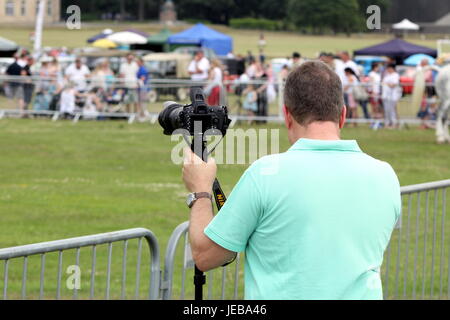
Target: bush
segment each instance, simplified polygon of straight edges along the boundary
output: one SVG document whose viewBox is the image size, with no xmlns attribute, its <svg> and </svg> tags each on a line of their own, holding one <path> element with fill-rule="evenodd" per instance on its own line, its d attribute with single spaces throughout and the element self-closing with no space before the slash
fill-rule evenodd
<svg viewBox="0 0 450 320">
<path fill-rule="evenodd" d="M 242 29 L 251 29 L 266 30 L 273 31 L 280 30 L 284 29 L 282 22 L 274 20 L 265 19 L 249 18 L 238 18 L 234 19 L 230 19 L 229 23 L 231 28 Z"/>
</svg>

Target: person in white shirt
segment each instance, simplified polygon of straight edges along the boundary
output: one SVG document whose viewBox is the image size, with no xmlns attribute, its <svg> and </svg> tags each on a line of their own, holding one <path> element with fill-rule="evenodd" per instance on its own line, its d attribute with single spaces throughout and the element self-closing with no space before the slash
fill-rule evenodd
<svg viewBox="0 0 450 320">
<path fill-rule="evenodd" d="M 209 76 L 210 63 L 209 63 L 208 59 L 204 56 L 204 52 L 200 49 L 195 55 L 193 60 L 191 62 L 188 67 L 188 71 L 191 76 L 191 80 L 196 81 L 207 81 Z"/>
<path fill-rule="evenodd" d="M 378 63 L 374 63 L 370 72 L 368 75 L 369 79 L 369 85 L 370 103 L 372 107 L 372 112 L 375 119 L 381 119 L 383 115 L 382 116 L 382 111 L 380 107 L 381 91 L 381 80 L 380 67 Z"/>
<path fill-rule="evenodd" d="M 382 97 L 384 109 L 385 117 L 385 128 L 394 128 L 398 125 L 397 114 L 397 104 L 400 99 L 402 95 L 402 90 L 400 86 L 400 78 L 399 74 L 395 71 L 395 65 L 392 64 L 387 66 L 386 73 L 382 83 Z"/>
<path fill-rule="evenodd" d="M 360 70 L 357 64 L 352 60 L 351 60 L 350 56 L 348 52 L 345 51 L 340 54 L 340 57 L 344 65 L 344 71 L 346 67 L 347 68 L 351 68 L 357 77 L 361 76 L 360 75 Z"/>
<path fill-rule="evenodd" d="M 74 64 L 69 65 L 65 71 L 65 74 L 66 80 L 75 84 L 75 89 L 80 92 L 83 92 L 87 90 L 87 80 L 90 76 L 90 71 L 88 67 L 82 63 L 81 59 L 77 57 Z"/>
<path fill-rule="evenodd" d="M 75 105 L 76 97 L 79 94 L 75 88 L 76 84 L 73 82 L 69 82 L 63 89 L 61 92 L 60 101 L 60 113 L 65 117 L 71 117 L 75 113 L 76 103 Z"/>
<path fill-rule="evenodd" d="M 211 106 L 216 106 L 220 104 L 221 96 L 221 90 L 223 82 L 223 77 L 222 64 L 218 59 L 214 59 L 211 64 L 210 76 L 209 78 L 210 82 L 204 91 L 208 96 L 207 102 Z"/>
<path fill-rule="evenodd" d="M 126 106 L 126 112 L 133 113 L 137 112 L 141 115 L 141 107 L 139 103 L 138 90 L 138 76 L 139 66 L 135 59 L 133 54 L 127 54 L 126 61 L 121 64 L 119 73 L 125 88 L 126 88 L 126 94 L 124 98 L 124 102 Z M 134 105 L 134 110 L 132 110 L 131 105 Z"/>
<path fill-rule="evenodd" d="M 346 97 L 347 102 L 346 106 L 348 107 L 348 114 L 350 119 L 356 119 L 358 118 L 357 109 L 358 105 L 354 94 L 354 89 L 359 83 L 358 79 L 355 74 L 351 68 L 347 68 L 344 70 L 345 74 L 345 80 L 343 84 L 343 90 Z"/>
</svg>

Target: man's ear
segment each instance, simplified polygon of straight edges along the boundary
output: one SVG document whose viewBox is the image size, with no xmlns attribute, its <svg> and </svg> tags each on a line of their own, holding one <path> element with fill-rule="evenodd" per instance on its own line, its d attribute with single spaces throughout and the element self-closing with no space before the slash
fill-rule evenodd
<svg viewBox="0 0 450 320">
<path fill-rule="evenodd" d="M 288 107 L 287 109 L 286 105 L 283 105 L 283 112 L 285 120 L 285 124 L 288 130 L 289 129 L 292 127 L 292 117 L 290 113 L 289 112 Z"/>
<path fill-rule="evenodd" d="M 347 113 L 347 109 L 346 106 L 343 106 L 341 110 L 341 112 L 339 122 L 339 129 L 342 129 L 344 127 L 346 120 Z"/>
</svg>

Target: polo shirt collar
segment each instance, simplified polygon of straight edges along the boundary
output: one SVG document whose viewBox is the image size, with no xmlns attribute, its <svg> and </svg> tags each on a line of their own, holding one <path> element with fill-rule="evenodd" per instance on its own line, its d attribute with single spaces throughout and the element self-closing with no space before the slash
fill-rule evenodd
<svg viewBox="0 0 450 320">
<path fill-rule="evenodd" d="M 357 152 L 362 152 L 356 140 L 316 140 L 312 139 L 300 138 L 288 151 L 294 150 L 298 150 L 321 151 L 336 151 Z"/>
</svg>

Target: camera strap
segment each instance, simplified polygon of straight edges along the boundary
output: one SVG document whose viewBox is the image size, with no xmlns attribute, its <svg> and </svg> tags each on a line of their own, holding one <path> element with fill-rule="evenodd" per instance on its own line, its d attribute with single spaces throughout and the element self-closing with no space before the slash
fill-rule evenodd
<svg viewBox="0 0 450 320">
<path fill-rule="evenodd" d="M 213 192 L 216 204 L 218 211 L 224 206 L 226 199 L 226 197 L 223 191 L 217 178 L 216 178 L 213 184 Z"/>
</svg>

